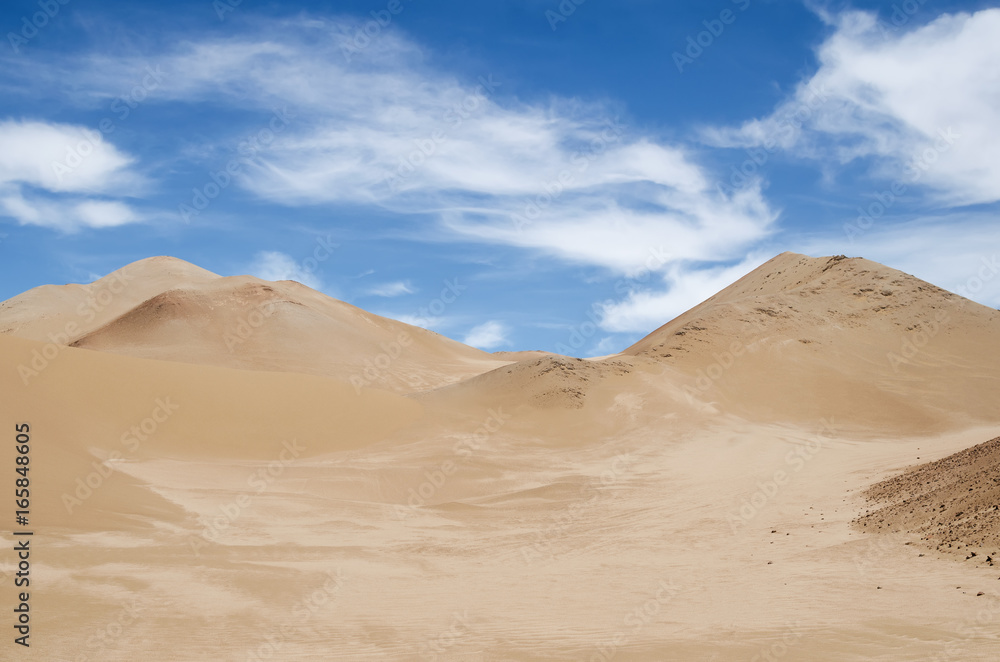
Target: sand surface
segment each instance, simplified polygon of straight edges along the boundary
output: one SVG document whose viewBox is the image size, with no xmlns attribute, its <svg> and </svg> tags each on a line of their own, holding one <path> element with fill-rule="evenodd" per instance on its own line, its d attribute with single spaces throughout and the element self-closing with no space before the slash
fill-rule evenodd
<svg viewBox="0 0 1000 662">
<path fill-rule="evenodd" d="M 948 513 L 980 508 L 976 540 L 988 547 L 996 471 L 995 445 L 962 452 L 1000 436 L 1000 314 L 870 261 L 782 255 L 619 355 L 588 361 L 534 352 L 489 355 L 324 298 L 297 284 L 221 278 L 182 262 L 159 257 L 138 266 L 151 272 L 135 296 L 57 347 L 44 336 L 71 320 L 88 286 L 41 287 L 0 306 L 4 430 L 26 420 L 32 427 L 32 647 L 12 660 L 995 660 L 1000 646 L 1000 568 L 920 539 L 948 520 L 899 506 L 947 490 Z M 288 316 L 269 319 L 235 362 L 217 336 L 234 312 L 269 287 L 288 301 Z M 420 340 L 386 367 L 384 381 L 360 387 L 349 378 L 381 349 L 363 338 L 400 329 Z M 280 342 L 292 331 L 309 335 L 322 370 L 307 370 L 302 341 Z M 3 613 L 12 614 L 12 556 L 3 556 Z M 436 385 L 405 386 L 424 361 Z M 0 462 L 13 468 L 13 444 L 4 444 Z M 881 527 L 856 519 L 877 511 Z"/>
</svg>

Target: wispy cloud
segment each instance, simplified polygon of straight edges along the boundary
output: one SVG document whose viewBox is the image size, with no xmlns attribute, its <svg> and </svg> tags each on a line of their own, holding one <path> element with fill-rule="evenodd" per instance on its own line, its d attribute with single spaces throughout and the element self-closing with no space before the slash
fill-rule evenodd
<svg viewBox="0 0 1000 662">
<path fill-rule="evenodd" d="M 600 327 L 611 332 L 648 333 L 708 298 L 748 273 L 771 257 L 770 253 L 756 252 L 734 265 L 710 268 L 699 268 L 682 265 L 672 265 L 663 278 L 663 289 L 637 289 L 630 292 L 620 301 L 606 303 L 600 306 L 602 316 Z"/>
<path fill-rule="evenodd" d="M 96 228 L 117 226 L 140 221 L 140 216 L 125 201 L 108 199 L 109 196 L 121 196 L 135 189 L 142 181 L 128 169 L 134 160 L 102 139 L 100 134 L 75 125 L 25 121 L 2 121 L 0 125 L 0 212 L 24 224 L 37 225 L 71 232 L 84 227 Z"/>
<path fill-rule="evenodd" d="M 384 283 L 373 286 L 366 291 L 368 295 L 383 297 L 395 297 L 407 294 L 412 294 L 417 291 L 408 282 L 402 281 L 396 281 L 394 282 Z"/>
<path fill-rule="evenodd" d="M 382 315 L 411 325 L 431 330 L 439 331 L 451 324 L 451 320 L 445 317 L 437 316 L 438 317 L 417 315 L 411 314 L 395 314 L 387 312 L 381 312 Z"/>
<path fill-rule="evenodd" d="M 152 59 L 164 80 L 150 101 L 257 109 L 263 114 L 279 109 L 293 117 L 286 129 L 234 177 L 240 186 L 260 198 L 285 205 L 366 204 L 433 220 L 449 236 L 526 248 L 569 261 L 597 265 L 625 273 L 642 267 L 650 247 L 663 246 L 677 259 L 732 259 L 754 241 L 770 234 L 775 216 L 758 188 L 749 187 L 728 199 L 718 196 L 696 154 L 619 120 L 620 108 L 563 97 L 525 103 L 504 94 L 505 83 L 488 72 L 468 81 L 426 64 L 422 48 L 390 29 L 368 47 L 346 59 L 343 47 L 353 38 L 357 25 L 343 20 L 302 19 L 273 25 L 248 21 L 244 32 L 226 39 L 189 37 L 160 53 L 144 53 L 141 57 L 92 55 L 59 65 L 76 77 L 71 99 L 83 103 L 112 96 Z"/>
<path fill-rule="evenodd" d="M 256 254 L 251 270 L 252 274 L 264 280 L 276 281 L 281 280 L 294 280 L 314 289 L 319 289 L 322 284 L 316 276 L 297 262 L 290 256 L 284 253 L 276 251 L 264 251 Z"/>
<path fill-rule="evenodd" d="M 508 335 L 509 331 L 505 325 L 497 321 L 489 321 L 472 328 L 465 337 L 463 341 L 465 344 L 485 350 L 492 350 L 505 345 L 509 345 Z"/>
</svg>

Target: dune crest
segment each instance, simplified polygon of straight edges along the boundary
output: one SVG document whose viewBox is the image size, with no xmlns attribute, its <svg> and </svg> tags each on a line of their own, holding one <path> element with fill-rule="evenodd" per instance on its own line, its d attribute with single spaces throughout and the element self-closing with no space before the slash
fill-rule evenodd
<svg viewBox="0 0 1000 662">
<path fill-rule="evenodd" d="M 340 379 L 358 387 L 377 387 L 403 393 L 417 392 L 452 383 L 509 362 L 422 328 L 375 315 L 292 281 L 268 282 L 249 276 L 222 277 L 175 258 L 157 257 L 135 262 L 89 285 L 49 286 L 38 288 L 0 304 L 0 330 L 24 338 L 125 355 L 249 370 L 303 373 Z"/>
</svg>

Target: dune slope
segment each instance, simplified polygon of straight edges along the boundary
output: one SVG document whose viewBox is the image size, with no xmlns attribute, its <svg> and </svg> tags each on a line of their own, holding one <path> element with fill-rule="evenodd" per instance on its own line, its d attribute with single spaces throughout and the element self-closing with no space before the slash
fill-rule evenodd
<svg viewBox="0 0 1000 662">
<path fill-rule="evenodd" d="M 813 258 L 785 252 L 625 350 L 626 355 L 652 358 L 682 373 L 686 392 L 707 405 L 756 420 L 803 422 L 834 419 L 875 431 L 930 432 L 997 419 L 996 402 L 1000 392 L 1000 312 L 975 303 L 909 275 L 862 258 L 827 257 Z"/>
<path fill-rule="evenodd" d="M 24 338 L 125 355 L 241 369 L 304 373 L 346 380 L 356 387 L 378 387 L 400 392 L 415 392 L 455 382 L 509 362 L 421 328 L 375 315 L 291 281 L 270 282 L 247 276 L 221 277 L 175 258 L 150 258 L 132 264 L 89 285 L 50 286 L 38 288 L 0 304 L 0 331 Z"/>
</svg>

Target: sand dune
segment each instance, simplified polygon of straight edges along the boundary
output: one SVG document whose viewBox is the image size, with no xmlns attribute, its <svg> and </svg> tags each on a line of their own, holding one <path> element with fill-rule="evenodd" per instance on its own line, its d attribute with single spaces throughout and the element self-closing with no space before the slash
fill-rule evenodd
<svg viewBox="0 0 1000 662">
<path fill-rule="evenodd" d="M 1000 366 L 1000 351 L 1000 313 L 893 269 L 859 258 L 814 258 L 785 252 L 622 352 L 661 361 L 685 375 L 685 391 L 714 408 L 755 420 L 809 423 L 825 417 L 877 432 L 924 433 L 995 420 Z"/>
<path fill-rule="evenodd" d="M 292 281 L 270 282 L 247 276 L 223 278 L 175 258 L 156 257 L 136 262 L 91 284 L 39 287 L 0 305 L 0 330 L 19 337 L 138 357 L 196 363 L 242 369 L 298 372 L 347 380 L 357 386 L 376 386 L 399 392 L 415 392 L 451 383 L 504 364 L 503 360 L 421 328 L 374 315 Z"/>
<path fill-rule="evenodd" d="M 826 419 L 855 432 L 921 434 L 996 421 L 1000 383 L 1000 351 L 983 351 L 988 347 L 1000 348 L 1000 313 L 898 271 L 860 258 L 813 258 L 786 252 L 617 355 L 588 361 L 553 355 L 532 356 L 428 395 L 428 402 L 504 402 L 509 408 L 578 409 L 587 407 L 595 413 L 627 408 L 632 416 L 738 417 L 758 422 L 815 425 Z"/>
<path fill-rule="evenodd" d="M 620 354 L 591 361 L 537 352 L 486 353 L 330 299 L 297 283 L 220 277 L 180 261 L 158 257 L 131 265 L 140 276 L 90 319 L 75 309 L 107 285 L 39 287 L 0 305 L 3 426 L 29 421 L 32 431 L 33 645 L 23 660 L 480 660 L 994 660 L 1000 647 L 1000 579 L 985 558 L 996 544 L 996 442 L 975 446 L 1000 434 L 999 314 L 869 260 L 782 255 Z M 410 333 L 411 344 L 362 389 L 350 379 L 401 333 Z M 264 306 L 269 314 L 230 352 L 226 333 Z M 14 446 L 4 443 L 0 461 L 12 467 Z"/>
<path fill-rule="evenodd" d="M 6 333 L 20 337 L 65 345 L 85 334 L 91 332 L 150 298 L 170 289 L 203 285 L 219 278 L 216 274 L 176 258 L 161 256 L 137 261 L 89 284 L 43 285 L 0 303 L 0 333 Z"/>
</svg>

